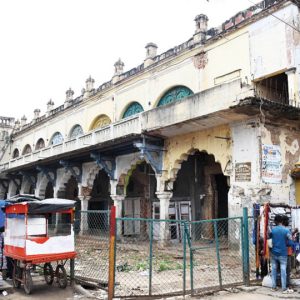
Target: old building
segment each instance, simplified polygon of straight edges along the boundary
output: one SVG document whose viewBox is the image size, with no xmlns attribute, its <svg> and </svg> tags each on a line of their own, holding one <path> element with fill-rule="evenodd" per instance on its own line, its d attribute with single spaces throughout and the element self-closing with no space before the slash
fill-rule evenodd
<svg viewBox="0 0 300 300">
<path fill-rule="evenodd" d="M 95 88 L 93 78 L 89 77 L 81 95 L 75 98 L 72 89 L 67 90 L 65 103 L 55 108 L 52 99 L 47 104 L 47 113 L 40 117 L 40 110 L 36 108 L 34 120 L 28 122 L 24 117 L 12 134 L 1 161 L 1 177 L 0 194 L 11 196 L 17 193 L 33 193 L 41 198 L 60 197 L 79 200 L 78 205 L 83 210 L 105 210 L 115 203 L 118 216 L 132 217 L 193 220 L 241 215 L 242 208 L 256 202 L 270 201 L 275 203 L 300 204 L 299 183 L 296 175 L 292 178 L 291 173 L 300 156 L 299 107 L 300 66 L 299 2 L 290 0 L 267 0 L 238 13 L 217 28 L 208 28 L 208 17 L 202 14 L 195 16 L 196 29 L 189 40 L 159 55 L 157 44 L 147 43 L 145 60 L 137 67 L 128 71 L 124 71 L 124 64 L 120 59 L 114 64 L 115 70 L 112 79 Z M 124 226 L 122 235 L 143 234 L 145 229 L 137 226 Z M 180 233 L 178 228 L 173 228 L 171 238 L 180 239 Z"/>
</svg>

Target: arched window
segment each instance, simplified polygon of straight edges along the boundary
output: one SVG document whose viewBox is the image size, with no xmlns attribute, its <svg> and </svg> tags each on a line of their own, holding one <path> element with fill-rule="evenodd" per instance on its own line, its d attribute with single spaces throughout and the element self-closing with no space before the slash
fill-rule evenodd
<svg viewBox="0 0 300 300">
<path fill-rule="evenodd" d="M 124 113 L 122 117 L 123 118 L 125 118 L 136 114 L 144 111 L 143 107 L 142 106 L 142 105 L 137 102 L 132 102 L 127 108 Z"/>
<path fill-rule="evenodd" d="M 70 139 L 74 139 L 79 136 L 83 135 L 83 130 L 81 126 L 77 124 L 78 125 L 73 126 L 73 127 L 70 132 L 69 137 Z"/>
<path fill-rule="evenodd" d="M 159 101 L 157 105 L 159 108 L 159 106 L 163 106 L 168 104 L 179 100 L 194 94 L 193 91 L 188 88 L 184 86 L 176 86 L 176 87 L 169 89 L 163 96 Z"/>
<path fill-rule="evenodd" d="M 93 121 L 89 129 L 90 130 L 92 130 L 97 128 L 101 128 L 105 126 L 106 126 L 111 123 L 111 119 L 106 115 L 104 114 L 100 114 L 102 115 L 97 116 Z"/>
<path fill-rule="evenodd" d="M 50 146 L 53 145 L 61 144 L 63 141 L 63 137 L 61 133 L 60 132 L 56 132 L 52 137 L 49 144 Z"/>
<path fill-rule="evenodd" d="M 16 158 L 19 157 L 19 151 L 16 147 L 16 149 L 14 149 L 13 153 L 12 158 Z"/>
<path fill-rule="evenodd" d="M 45 147 L 45 143 L 43 139 L 41 137 L 37 142 L 35 148 L 35 150 L 39 150 Z"/>
<path fill-rule="evenodd" d="M 22 155 L 30 154 L 32 151 L 31 147 L 28 143 L 27 146 L 26 144 L 22 152 Z"/>
</svg>

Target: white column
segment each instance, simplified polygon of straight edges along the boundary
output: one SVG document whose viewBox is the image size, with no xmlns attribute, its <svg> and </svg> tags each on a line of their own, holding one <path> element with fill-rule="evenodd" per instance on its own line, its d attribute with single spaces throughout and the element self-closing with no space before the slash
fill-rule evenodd
<svg viewBox="0 0 300 300">
<path fill-rule="evenodd" d="M 7 197 L 8 199 L 16 194 L 16 190 L 17 188 L 12 180 L 11 182 L 10 180 L 9 185 Z"/>
<path fill-rule="evenodd" d="M 156 192 L 156 194 L 160 201 L 160 219 L 163 220 L 169 219 L 169 206 L 170 200 L 172 196 L 172 192 L 166 191 L 162 191 L 164 192 Z M 160 222 L 160 230 L 159 234 L 161 243 L 163 244 L 168 240 L 170 235 L 169 232 L 169 223 L 167 222 Z"/>
<path fill-rule="evenodd" d="M 288 78 L 288 90 L 289 104 L 293 106 L 297 106 L 299 99 L 297 99 L 297 95 L 295 90 L 296 88 L 296 72 L 295 74 L 296 69 L 294 68 L 291 69 L 285 72 Z"/>
<path fill-rule="evenodd" d="M 114 205 L 116 208 L 116 218 L 121 218 L 122 216 L 122 212 L 123 202 L 125 198 L 125 195 L 111 195 L 111 199 L 114 201 Z M 122 228 L 120 220 L 119 223 L 117 220 L 117 237 L 121 237 L 122 233 Z"/>
<path fill-rule="evenodd" d="M 82 210 L 80 217 L 80 234 L 84 234 L 84 232 L 87 232 L 89 228 L 88 225 L 88 213 L 85 211 L 88 211 L 88 201 L 90 200 L 91 196 L 78 196 L 78 198 L 81 202 L 81 212 Z"/>
</svg>

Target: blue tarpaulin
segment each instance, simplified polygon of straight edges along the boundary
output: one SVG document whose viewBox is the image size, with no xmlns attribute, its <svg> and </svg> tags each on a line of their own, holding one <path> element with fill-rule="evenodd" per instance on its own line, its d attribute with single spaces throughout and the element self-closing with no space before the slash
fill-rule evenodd
<svg viewBox="0 0 300 300">
<path fill-rule="evenodd" d="M 5 225 L 5 214 L 3 210 L 3 209 L 7 204 L 8 203 L 4 200 L 0 200 L 0 227 L 4 227 Z"/>
</svg>

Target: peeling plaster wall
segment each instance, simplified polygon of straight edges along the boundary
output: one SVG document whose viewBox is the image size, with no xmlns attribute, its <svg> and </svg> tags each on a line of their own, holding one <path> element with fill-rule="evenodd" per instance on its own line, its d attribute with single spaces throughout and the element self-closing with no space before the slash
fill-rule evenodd
<svg viewBox="0 0 300 300">
<path fill-rule="evenodd" d="M 242 207 L 250 207 L 253 200 L 256 194 L 259 190 L 260 176 L 260 137 L 259 124 L 258 120 L 255 119 L 244 122 L 235 123 L 231 125 L 232 138 L 233 142 L 232 149 L 233 156 L 232 157 L 232 169 L 230 190 L 228 196 L 228 209 L 229 217 L 240 216 L 242 213 Z M 251 163 L 251 181 L 242 181 L 236 180 L 235 167 L 240 163 Z"/>
<path fill-rule="evenodd" d="M 283 70 L 287 69 L 293 66 L 292 44 L 289 34 L 290 27 L 283 22 L 277 19 L 278 17 L 288 23 L 293 24 L 297 17 L 297 12 L 298 10 L 296 6 L 292 4 L 274 13 L 275 17 L 270 15 L 250 25 L 249 29 L 250 47 L 251 71 L 253 75 L 253 79 L 255 79 Z"/>
<path fill-rule="evenodd" d="M 185 135 L 181 135 L 167 139 L 165 142 L 165 147 L 166 151 L 164 157 L 164 164 L 163 168 L 165 172 L 164 176 L 166 180 L 170 180 L 174 181 L 176 177 L 178 171 L 181 167 L 181 163 L 188 158 L 188 155 L 193 153 L 195 150 L 204 151 L 209 154 L 213 154 L 215 158 L 215 161 L 220 163 L 223 171 L 231 157 L 231 145 L 228 139 L 215 138 L 218 137 L 230 138 L 230 130 L 228 126 L 224 125 L 219 127 L 214 128 L 197 132 L 190 133 Z"/>
<path fill-rule="evenodd" d="M 295 163 L 299 161 L 300 157 L 300 132 L 291 128 L 283 127 L 280 128 L 272 125 L 262 125 L 262 143 L 269 145 L 279 145 L 281 149 L 282 180 L 281 184 L 261 184 L 268 187 L 271 191 L 270 196 L 270 200 L 274 203 L 284 203 L 292 205 L 295 205 L 295 190 L 294 181 L 290 175 L 290 170 L 294 168 Z"/>
</svg>

